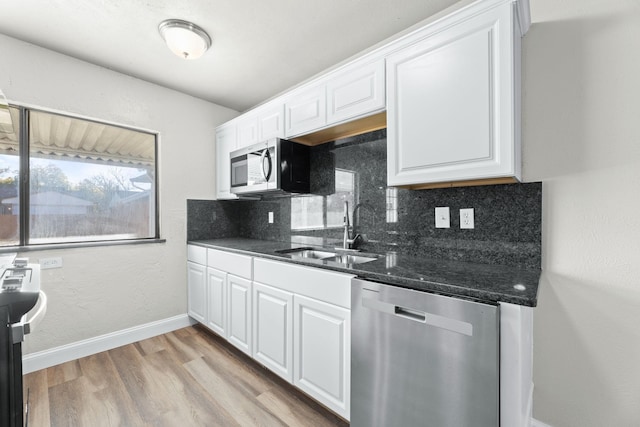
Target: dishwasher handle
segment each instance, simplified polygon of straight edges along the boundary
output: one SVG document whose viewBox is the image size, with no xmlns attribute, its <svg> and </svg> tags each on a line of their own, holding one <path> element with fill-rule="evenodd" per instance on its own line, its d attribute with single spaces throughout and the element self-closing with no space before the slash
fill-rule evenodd
<svg viewBox="0 0 640 427">
<path fill-rule="evenodd" d="M 363 297 L 362 302 L 363 307 L 378 311 L 413 321 L 423 323 L 427 325 L 436 327 L 469 336 L 473 336 L 473 325 L 470 323 L 435 314 L 417 310 L 381 301 L 375 298 Z"/>
</svg>

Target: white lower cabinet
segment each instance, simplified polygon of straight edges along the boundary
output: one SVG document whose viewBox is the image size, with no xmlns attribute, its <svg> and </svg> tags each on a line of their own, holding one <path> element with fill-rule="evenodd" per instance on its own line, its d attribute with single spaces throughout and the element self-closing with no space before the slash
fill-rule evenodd
<svg viewBox="0 0 640 427">
<path fill-rule="evenodd" d="M 253 357 L 258 361 L 278 375 L 290 382 L 293 382 L 293 294 L 282 290 L 254 282 L 253 287 Z"/>
<path fill-rule="evenodd" d="M 252 356 L 252 333 L 251 329 L 252 325 L 252 281 L 229 274 L 227 275 L 228 309 L 228 333 L 227 338 L 229 342 L 248 355 Z"/>
<path fill-rule="evenodd" d="M 207 315 L 206 326 L 223 337 L 227 337 L 226 328 L 227 321 L 226 316 L 227 312 L 226 305 L 227 298 L 226 273 L 222 271 L 209 267 L 207 270 Z"/>
<path fill-rule="evenodd" d="M 199 322 L 205 323 L 206 303 L 206 266 L 194 262 L 188 261 L 187 264 L 188 310 L 188 315 L 190 316 Z"/>
<path fill-rule="evenodd" d="M 350 325 L 351 283 L 352 275 L 264 259 L 254 258 L 254 308 L 255 358 L 324 405 L 348 420 L 350 416 Z M 293 359 L 287 360 L 287 355 Z"/>
<path fill-rule="evenodd" d="M 337 413 L 349 419 L 350 392 L 350 311 L 346 309 L 309 298 L 296 295 L 294 301 L 294 384 L 301 389 Z"/>
<path fill-rule="evenodd" d="M 350 299 L 352 275 L 237 254 L 229 252 L 188 245 L 188 313 L 193 318 L 226 339 L 230 343 L 347 420 L 350 415 Z"/>
</svg>

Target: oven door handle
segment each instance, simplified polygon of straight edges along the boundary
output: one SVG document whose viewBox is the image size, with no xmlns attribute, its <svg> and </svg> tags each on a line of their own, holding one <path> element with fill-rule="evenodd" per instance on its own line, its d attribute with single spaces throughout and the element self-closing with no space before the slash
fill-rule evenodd
<svg viewBox="0 0 640 427">
<path fill-rule="evenodd" d="M 273 166 L 271 156 L 267 147 L 263 151 L 260 159 L 262 172 L 266 182 L 268 182 L 270 178 L 272 172 Z M 265 159 L 268 160 L 268 169 L 266 172 L 265 169 Z"/>
<path fill-rule="evenodd" d="M 12 335 L 12 342 L 15 344 L 23 341 L 25 335 L 29 334 L 40 322 L 46 313 L 47 307 L 47 297 L 44 291 L 40 290 L 36 307 L 22 317 L 20 322 L 11 325 Z"/>
</svg>

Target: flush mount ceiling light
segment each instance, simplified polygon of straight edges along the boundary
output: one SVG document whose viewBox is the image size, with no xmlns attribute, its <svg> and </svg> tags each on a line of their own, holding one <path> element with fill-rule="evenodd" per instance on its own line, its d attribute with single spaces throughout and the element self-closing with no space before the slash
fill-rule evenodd
<svg viewBox="0 0 640 427">
<path fill-rule="evenodd" d="M 196 59 L 204 54 L 211 44 L 211 39 L 207 33 L 200 27 L 190 22 L 176 19 L 172 19 L 161 22 L 158 28 L 160 33 L 171 51 L 175 54 L 185 59 Z"/>
</svg>

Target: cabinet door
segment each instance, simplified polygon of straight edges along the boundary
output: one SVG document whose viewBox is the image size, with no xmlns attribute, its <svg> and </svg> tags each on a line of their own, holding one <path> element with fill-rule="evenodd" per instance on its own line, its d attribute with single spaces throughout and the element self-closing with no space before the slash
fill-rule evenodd
<svg viewBox="0 0 640 427">
<path fill-rule="evenodd" d="M 194 319 L 201 323 L 205 323 L 206 291 L 206 266 L 191 262 L 187 262 L 188 278 L 187 276 L 188 294 L 188 315 Z"/>
<path fill-rule="evenodd" d="M 496 8 L 450 27 L 387 57 L 388 123 L 388 184 L 392 186 L 451 181 L 512 177 L 519 173 L 518 161 L 519 139 L 514 130 L 515 93 L 514 88 L 514 37 L 509 4 Z"/>
<path fill-rule="evenodd" d="M 226 289 L 226 273 L 209 267 L 207 270 L 207 311 L 206 326 L 215 332 L 224 337 L 226 336 L 226 298 L 227 294 Z"/>
<path fill-rule="evenodd" d="M 293 294 L 268 286 L 254 282 L 253 287 L 253 357 L 258 361 L 278 375 L 290 382 L 293 382 L 293 348 L 292 344 L 293 334 Z"/>
<path fill-rule="evenodd" d="M 231 151 L 235 150 L 236 146 L 236 128 L 234 124 L 217 129 L 216 134 L 216 181 L 217 199 L 234 199 L 238 197 L 230 192 L 230 162 L 229 155 Z"/>
<path fill-rule="evenodd" d="M 327 82 L 327 121 L 329 125 L 385 109 L 384 59 L 377 62 L 351 67 Z"/>
<path fill-rule="evenodd" d="M 325 85 L 322 84 L 317 86 L 297 92 L 287 99 L 285 103 L 285 131 L 287 137 L 304 134 L 318 129 L 326 125 L 326 94 Z"/>
<path fill-rule="evenodd" d="M 227 337 L 229 342 L 250 356 L 252 356 L 252 320 L 252 288 L 251 281 L 229 274 L 227 276 L 228 308 Z"/>
<path fill-rule="evenodd" d="M 244 115 L 242 120 L 238 121 L 236 129 L 237 133 L 237 148 L 242 148 L 254 144 L 258 142 L 258 123 L 257 116 L 251 114 L 247 114 L 246 117 Z"/>
<path fill-rule="evenodd" d="M 336 306 L 301 296 L 294 295 L 294 384 L 301 389 L 337 413 L 348 419 L 349 415 L 350 393 L 350 311 Z"/>
<path fill-rule="evenodd" d="M 285 137 L 284 126 L 284 120 L 283 113 L 284 109 L 283 104 L 279 103 L 276 106 L 266 109 L 258 113 L 258 141 L 264 141 L 272 138 L 281 137 Z"/>
</svg>

